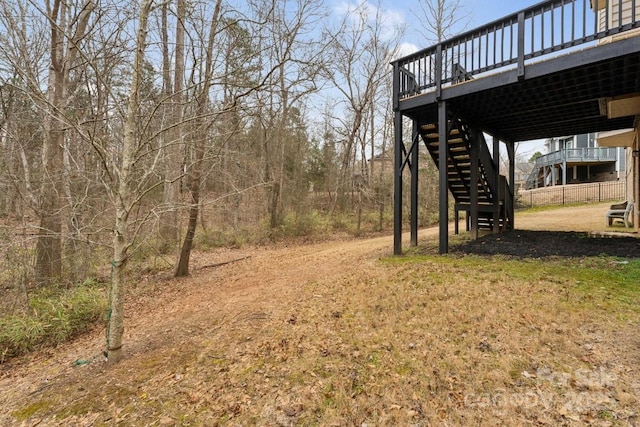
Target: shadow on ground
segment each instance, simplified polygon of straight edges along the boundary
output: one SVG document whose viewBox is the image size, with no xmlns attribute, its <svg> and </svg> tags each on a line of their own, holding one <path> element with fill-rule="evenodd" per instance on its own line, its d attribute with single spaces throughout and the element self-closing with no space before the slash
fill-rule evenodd
<svg viewBox="0 0 640 427">
<path fill-rule="evenodd" d="M 504 255 L 525 258 L 535 258 L 555 256 L 570 257 L 597 256 L 603 255 L 615 257 L 630 258 L 640 258 L 640 239 L 633 237 L 596 237 L 583 232 L 530 231 L 522 230 L 516 230 L 507 233 L 486 235 L 475 241 L 470 241 L 452 248 L 452 252 L 487 255 Z"/>
</svg>

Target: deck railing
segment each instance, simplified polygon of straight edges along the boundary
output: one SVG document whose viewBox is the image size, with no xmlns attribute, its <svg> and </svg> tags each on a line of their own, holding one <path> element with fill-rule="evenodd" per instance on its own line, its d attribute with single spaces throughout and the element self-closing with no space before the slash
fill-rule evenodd
<svg viewBox="0 0 640 427">
<path fill-rule="evenodd" d="M 555 52 L 566 50 L 631 29 L 640 27 L 640 0 L 550 0 L 541 3 L 428 48 L 394 61 L 394 90 L 395 108 L 400 99 L 420 93 L 435 91 L 438 98 L 441 88 L 476 75 L 511 66 L 517 68 L 518 77 L 524 77 L 526 61 Z"/>
<path fill-rule="evenodd" d="M 548 166 L 561 164 L 565 162 L 577 163 L 588 162 L 614 162 L 618 160 L 618 149 L 609 147 L 585 147 L 581 148 L 577 148 L 560 150 L 540 156 L 536 160 L 533 168 L 527 179 L 526 184 L 526 188 L 532 188 L 536 186 L 536 182 L 539 178 L 539 172 L 541 168 Z"/>
<path fill-rule="evenodd" d="M 582 148 L 573 148 L 556 151 L 539 157 L 536 159 L 535 168 L 566 162 L 588 162 L 617 161 L 617 148 L 584 147 Z"/>
</svg>

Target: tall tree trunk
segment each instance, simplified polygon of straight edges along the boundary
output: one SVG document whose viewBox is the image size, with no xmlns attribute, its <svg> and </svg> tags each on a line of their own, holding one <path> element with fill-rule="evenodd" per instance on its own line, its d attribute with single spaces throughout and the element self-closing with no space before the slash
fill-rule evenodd
<svg viewBox="0 0 640 427">
<path fill-rule="evenodd" d="M 8 138 L 4 129 L 5 123 L 0 123 L 0 153 L 2 168 L 2 176 L 0 176 L 0 198 L 0 217 L 9 216 L 12 212 L 12 200 L 15 195 L 10 190 L 9 183 L 15 173 L 14 170 L 14 142 L 12 138 Z"/>
<path fill-rule="evenodd" d="M 182 127 L 183 117 L 183 95 L 185 67 L 185 33 L 184 22 L 186 18 L 186 0 L 177 0 L 175 56 L 175 67 L 172 96 L 170 125 L 171 129 L 168 133 L 166 150 L 165 165 L 164 201 L 165 209 L 160 220 L 161 252 L 167 252 L 178 243 L 178 217 L 177 206 L 180 190 L 180 182 L 179 178 L 182 173 L 180 159 L 183 135 Z M 166 80 L 165 85 L 166 90 L 170 89 L 169 76 L 165 75 Z M 169 50 L 165 41 L 164 42 L 163 51 Z M 163 9 L 163 15 L 167 10 Z M 167 51 L 163 54 L 168 56 Z"/>
<path fill-rule="evenodd" d="M 279 204 L 281 187 L 279 181 L 274 181 L 271 186 L 270 211 L 270 228 L 274 229 L 280 225 L 281 223 L 279 212 Z"/>
<path fill-rule="evenodd" d="M 60 0 L 55 0 L 49 16 L 51 25 L 50 64 L 47 95 L 47 115 L 45 119 L 45 129 L 42 156 L 42 183 L 39 193 L 38 213 L 40 221 L 36 246 L 36 262 L 35 266 L 36 280 L 40 285 L 59 280 L 62 272 L 60 196 L 61 194 L 60 175 L 62 171 L 62 148 L 64 141 L 64 135 L 60 113 L 64 96 L 65 77 L 64 44 L 64 29 L 66 25 L 66 4 Z"/>
<path fill-rule="evenodd" d="M 66 215 L 65 228 L 64 232 L 67 238 L 63 246 L 63 251 L 66 264 L 64 265 L 69 269 L 64 273 L 70 281 L 75 282 L 82 279 L 81 275 L 86 269 L 83 263 L 87 258 L 84 254 L 79 252 L 78 241 L 81 218 L 80 213 L 75 204 L 72 190 L 71 179 L 72 171 L 70 145 L 67 137 L 63 149 L 63 181 L 61 185 L 63 189 L 63 195 L 66 202 L 68 215 Z"/>
<path fill-rule="evenodd" d="M 212 18 L 208 43 L 206 53 L 206 59 L 204 77 L 198 99 L 198 108 L 196 112 L 196 134 L 191 136 L 194 140 L 195 160 L 190 167 L 189 184 L 191 203 L 189 210 L 189 218 L 186 235 L 181 248 L 180 255 L 174 273 L 175 277 L 187 276 L 189 272 L 190 257 L 196 230 L 200 205 L 200 188 L 206 140 L 206 136 L 209 131 L 210 123 L 205 123 L 204 116 L 209 108 L 209 90 L 213 76 L 213 61 L 214 43 L 222 0 L 217 0 Z"/>
<path fill-rule="evenodd" d="M 355 161 L 355 149 L 356 139 L 362 120 L 362 116 L 360 111 L 355 111 L 355 118 L 346 141 L 346 146 L 344 150 L 342 159 L 337 192 L 337 201 L 338 207 L 341 212 L 345 211 L 347 207 L 347 191 L 351 192 L 353 188 L 351 183 L 353 174 L 352 161 Z"/>
<path fill-rule="evenodd" d="M 133 236 L 130 235 L 129 224 L 129 216 L 139 198 L 134 191 L 133 174 L 135 166 L 137 146 L 136 125 L 136 118 L 139 108 L 139 89 L 145 53 L 148 18 L 153 0 L 143 0 L 140 6 L 139 25 L 136 40 L 136 49 L 124 126 L 123 151 L 119 168 L 117 189 L 115 197 L 116 210 L 113 243 L 113 256 L 111 282 L 109 290 L 109 316 L 107 328 L 107 356 L 109 363 L 116 363 L 121 360 L 124 330 L 124 304 L 126 263 Z"/>
<path fill-rule="evenodd" d="M 204 154 L 204 146 L 205 140 L 202 136 L 196 143 L 196 157 L 190 177 L 189 191 L 191 200 L 190 199 L 189 217 L 186 235 L 182 245 L 179 260 L 174 273 L 175 277 L 183 277 L 189 275 L 189 262 L 197 225 L 200 203 L 200 189 L 202 169 L 202 165 Z"/>
<path fill-rule="evenodd" d="M 40 224 L 36 248 L 36 280 L 41 284 L 60 280 L 62 273 L 62 207 L 61 198 L 64 193 L 62 182 L 63 168 L 63 148 L 65 140 L 64 114 L 68 101 L 66 92 L 70 69 L 78 55 L 78 45 L 83 38 L 94 6 L 91 0 L 86 0 L 78 15 L 72 20 L 75 30 L 67 27 L 67 17 L 69 5 L 61 0 L 55 0 L 48 16 L 51 27 L 50 62 L 49 78 L 48 82 L 44 140 L 42 156 L 42 183 L 39 195 L 40 199 L 38 209 Z M 65 34 L 66 29 L 71 30 L 71 34 Z"/>
<path fill-rule="evenodd" d="M 49 146 L 43 162 L 43 169 L 46 175 L 45 184 L 41 187 L 39 209 L 40 222 L 36 247 L 36 262 L 35 269 L 37 282 L 42 285 L 60 280 L 62 274 L 61 239 L 61 223 L 59 191 L 59 178 L 55 172 L 59 168 L 60 160 L 58 147 L 51 141 L 58 141 L 58 138 L 52 138 L 47 144 Z"/>
<path fill-rule="evenodd" d="M 385 175 L 385 168 L 387 156 L 386 153 L 387 148 L 386 141 L 391 128 L 390 121 L 385 116 L 383 120 L 382 137 L 382 142 L 381 151 L 382 155 L 380 165 L 380 169 L 378 172 L 378 184 L 376 187 L 377 198 L 379 211 L 379 223 L 378 227 L 379 231 L 382 231 L 384 227 L 384 214 L 387 198 L 386 184 L 384 179 Z"/>
<path fill-rule="evenodd" d="M 282 59 L 278 67 L 278 86 L 280 94 L 280 100 L 282 107 L 282 112 L 277 122 L 277 126 L 274 133 L 276 137 L 270 142 L 274 143 L 278 141 L 280 145 L 274 151 L 274 162 L 277 167 L 277 175 L 271 188 L 271 204 L 270 227 L 273 229 L 281 225 L 284 219 L 284 205 L 282 199 L 284 190 L 285 162 L 285 154 L 290 137 L 287 131 L 287 124 L 289 120 L 289 92 L 286 86 L 285 63 Z"/>
</svg>

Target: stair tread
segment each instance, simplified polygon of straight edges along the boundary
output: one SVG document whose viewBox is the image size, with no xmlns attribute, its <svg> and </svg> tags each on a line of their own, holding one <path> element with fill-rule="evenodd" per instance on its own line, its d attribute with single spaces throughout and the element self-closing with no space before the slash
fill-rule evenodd
<svg viewBox="0 0 640 427">
<path fill-rule="evenodd" d="M 473 188 L 471 184 L 471 156 L 469 143 L 470 139 L 469 127 L 458 121 L 448 134 L 446 151 L 447 163 L 447 184 L 457 203 L 470 203 L 470 193 Z M 495 197 L 495 193 L 492 189 L 493 181 L 488 178 L 494 170 L 490 168 L 486 170 L 481 160 L 478 171 L 477 197 L 478 203 L 488 206 L 494 206 L 492 201 Z M 439 129 L 437 123 L 429 123 L 420 126 L 420 134 L 426 147 L 435 163 L 439 166 L 440 156 L 440 151 Z M 485 228 L 492 228 L 493 222 L 493 212 L 478 218 Z"/>
</svg>

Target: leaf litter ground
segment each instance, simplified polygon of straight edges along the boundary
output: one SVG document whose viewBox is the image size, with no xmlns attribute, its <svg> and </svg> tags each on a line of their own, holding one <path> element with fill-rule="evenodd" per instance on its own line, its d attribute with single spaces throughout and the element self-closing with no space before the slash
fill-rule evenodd
<svg viewBox="0 0 640 427">
<path fill-rule="evenodd" d="M 638 263 L 635 258 L 591 257 L 558 254 L 545 258 L 519 254 L 468 255 L 471 247 L 509 247 L 508 238 L 523 246 L 523 237 L 542 230 L 568 230 L 562 219 L 570 215 L 586 219 L 574 231 L 602 230 L 604 206 L 600 205 L 517 215 L 519 235 L 487 236 L 475 243 L 456 242 L 456 253 L 442 257 L 434 255 L 438 231 L 429 228 L 420 234 L 420 251 L 428 255 L 389 258 L 392 240 L 388 237 L 263 248 L 244 248 L 197 255 L 196 264 L 202 266 L 247 257 L 240 261 L 200 270 L 187 280 L 152 277 L 136 286 L 149 290 L 127 306 L 126 359 L 113 368 L 99 361 L 104 338 L 100 329 L 57 348 L 47 349 L 0 366 L 0 425 L 342 425 L 633 425 L 637 423 L 640 389 L 640 348 L 638 294 L 630 291 L 624 302 L 603 291 L 589 289 L 589 268 L 620 270 L 620 278 Z M 583 240 L 539 238 L 537 245 L 577 245 Z M 77 359 L 92 360 L 88 365 L 73 365 Z"/>
</svg>

